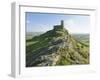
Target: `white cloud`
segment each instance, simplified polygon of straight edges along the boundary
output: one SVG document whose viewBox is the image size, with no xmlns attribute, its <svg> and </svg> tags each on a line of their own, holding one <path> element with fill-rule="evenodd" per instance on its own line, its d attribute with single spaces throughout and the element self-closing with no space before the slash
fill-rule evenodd
<svg viewBox="0 0 100 80">
<path fill-rule="evenodd" d="M 66 29 L 69 29 L 67 30 L 71 33 L 75 33 L 76 32 L 75 25 L 75 21 L 71 19 L 64 21 L 64 25 Z"/>
<path fill-rule="evenodd" d="M 68 25 L 69 26 L 73 26 L 75 23 L 75 21 L 71 19 L 64 21 L 65 26 Z"/>
<path fill-rule="evenodd" d="M 28 21 L 27 19 L 26 23 L 30 23 L 29 19 Z"/>
<path fill-rule="evenodd" d="M 81 25 L 81 24 L 72 19 L 70 19 L 65 21 L 64 20 L 64 25 L 66 29 L 69 29 L 67 30 L 71 33 L 88 33 L 89 31 L 88 27 L 89 29 L 89 26 L 85 25 Z M 86 28 L 87 26 L 87 30 Z"/>
</svg>

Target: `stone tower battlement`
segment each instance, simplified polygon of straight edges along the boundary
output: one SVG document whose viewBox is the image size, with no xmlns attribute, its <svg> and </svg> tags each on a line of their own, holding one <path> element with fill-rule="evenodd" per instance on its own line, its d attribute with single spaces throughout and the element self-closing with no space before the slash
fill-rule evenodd
<svg viewBox="0 0 100 80">
<path fill-rule="evenodd" d="M 56 25 L 54 26 L 54 30 L 57 30 L 65 28 L 64 27 L 64 22 L 65 21 L 61 20 L 61 24 L 60 25 Z"/>
<path fill-rule="evenodd" d="M 61 20 L 61 26 L 64 27 L 64 22 L 65 21 Z"/>
</svg>

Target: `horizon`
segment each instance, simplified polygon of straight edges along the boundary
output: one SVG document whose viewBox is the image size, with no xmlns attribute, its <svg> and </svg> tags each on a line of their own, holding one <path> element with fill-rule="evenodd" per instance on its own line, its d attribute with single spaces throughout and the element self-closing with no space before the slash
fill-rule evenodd
<svg viewBox="0 0 100 80">
<path fill-rule="evenodd" d="M 77 15 L 65 14 L 61 14 L 47 13 L 36 13 L 26 12 L 26 18 L 25 22 L 26 26 L 26 32 L 45 32 L 53 29 L 54 25 L 60 25 L 62 19 L 64 22 L 64 28 L 68 30 L 69 33 L 74 34 L 72 33 L 77 34 L 89 34 L 90 22 L 90 16 L 84 15 Z"/>
</svg>

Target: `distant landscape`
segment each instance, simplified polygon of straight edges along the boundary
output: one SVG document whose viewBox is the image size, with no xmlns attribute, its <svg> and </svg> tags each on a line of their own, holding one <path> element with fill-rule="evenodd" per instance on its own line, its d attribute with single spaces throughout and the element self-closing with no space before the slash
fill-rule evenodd
<svg viewBox="0 0 100 80">
<path fill-rule="evenodd" d="M 78 41 L 79 41 L 84 44 L 88 46 L 89 46 L 89 42 L 90 44 L 89 39 L 90 39 L 89 36 L 90 38 L 89 34 L 70 34 Z"/>
<path fill-rule="evenodd" d="M 26 37 L 27 41 L 29 39 L 31 39 L 35 36 L 40 36 L 38 35 L 42 34 L 46 32 L 26 32 Z"/>
<path fill-rule="evenodd" d="M 89 46 L 89 34 L 83 34 L 85 33 L 81 34 L 83 33 L 79 34 L 81 33 L 77 34 L 74 33 L 70 35 L 73 36 L 76 40 L 81 42 L 88 46 Z M 26 34 L 26 38 L 27 40 L 31 39 L 35 36 L 38 36 L 46 32 L 27 32 Z M 27 45 L 29 43 L 28 41 Z"/>
</svg>

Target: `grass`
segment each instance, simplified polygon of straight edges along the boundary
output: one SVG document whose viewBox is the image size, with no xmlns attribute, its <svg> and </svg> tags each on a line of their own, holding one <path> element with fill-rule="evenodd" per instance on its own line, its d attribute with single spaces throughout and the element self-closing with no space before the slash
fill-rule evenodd
<svg viewBox="0 0 100 80">
<path fill-rule="evenodd" d="M 33 40 L 27 41 L 26 42 L 27 46 L 26 44 L 26 54 L 32 53 L 33 52 L 43 47 L 44 47 L 48 46 L 48 42 L 52 39 L 50 37 L 46 38 L 40 37 L 35 38 L 31 39 Z"/>
<path fill-rule="evenodd" d="M 27 42 L 26 45 L 27 46 L 32 45 L 38 42 L 39 41 L 29 41 L 31 42 Z"/>
</svg>

